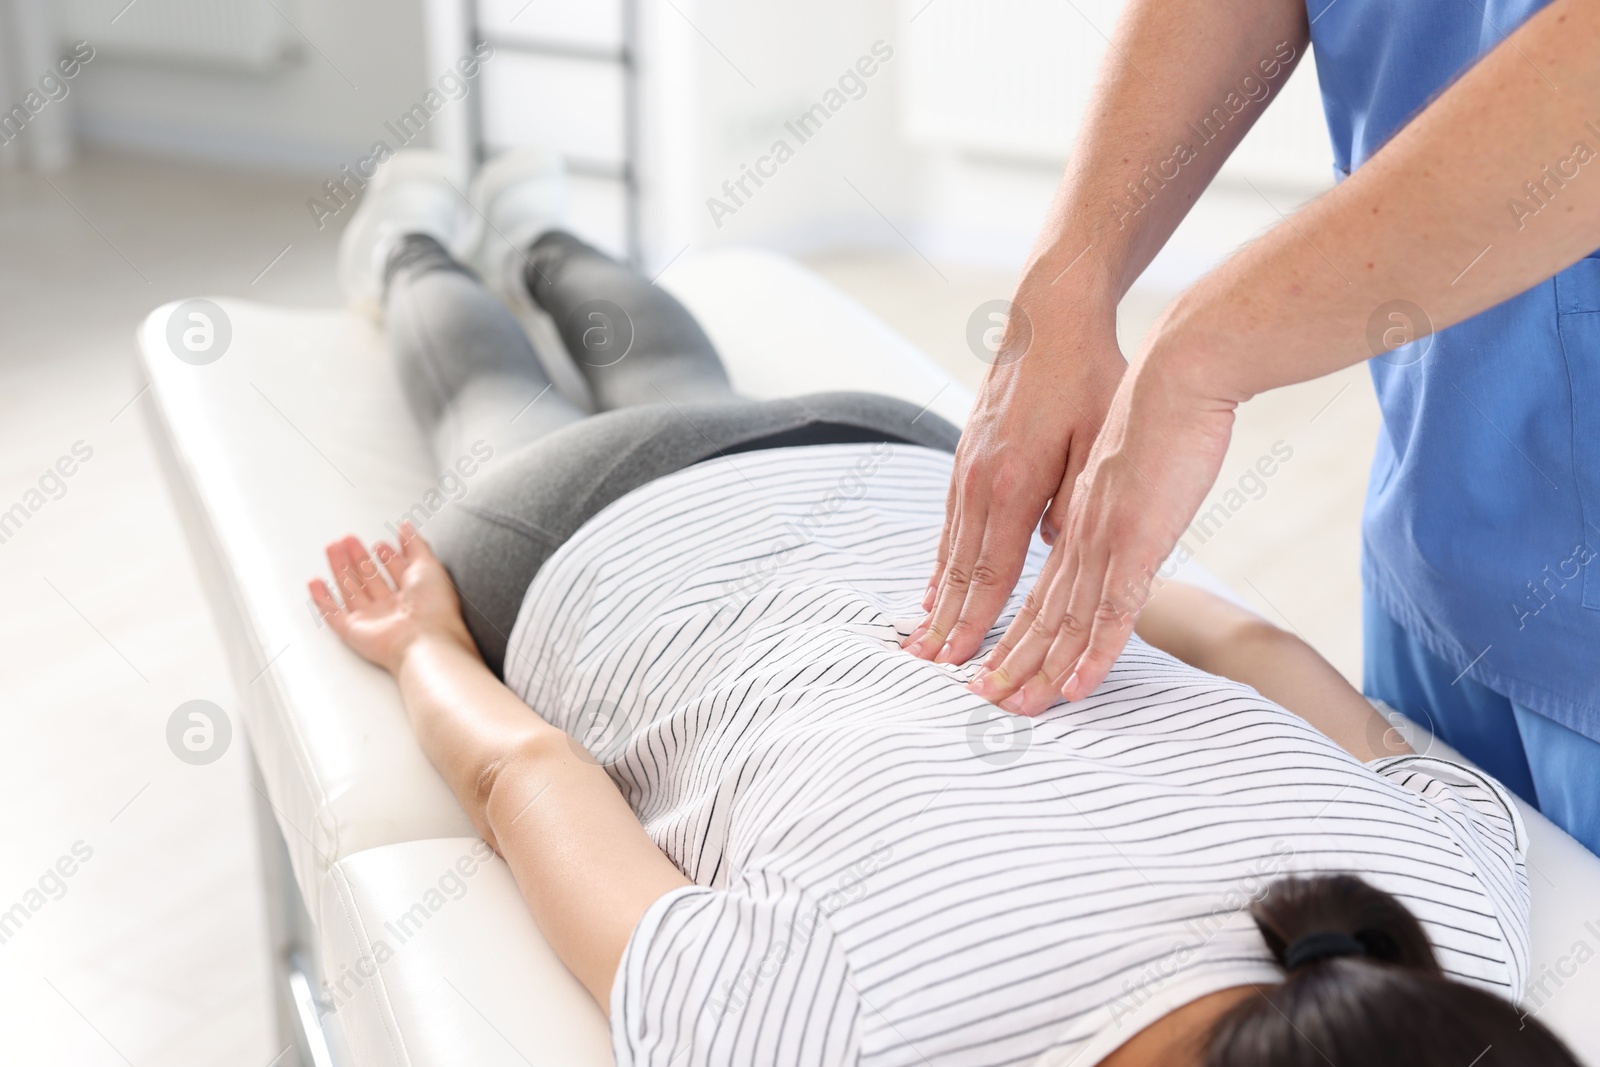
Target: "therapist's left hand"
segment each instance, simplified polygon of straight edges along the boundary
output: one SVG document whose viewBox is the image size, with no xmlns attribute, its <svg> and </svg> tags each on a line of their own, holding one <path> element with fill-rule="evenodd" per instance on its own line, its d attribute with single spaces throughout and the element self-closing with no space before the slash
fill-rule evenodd
<svg viewBox="0 0 1600 1067">
<path fill-rule="evenodd" d="M 968 688 L 1008 710 L 1034 716 L 1064 697 L 1070 701 L 1090 694 L 1101 684 L 1126 643 L 1160 568 L 1217 477 L 1230 437 L 1237 398 L 1226 398 L 1210 385 L 1197 360 L 1170 357 L 1152 349 L 1130 366 L 1114 397 L 1108 417 L 1072 493 L 1064 527 L 1023 607 Z"/>
</svg>

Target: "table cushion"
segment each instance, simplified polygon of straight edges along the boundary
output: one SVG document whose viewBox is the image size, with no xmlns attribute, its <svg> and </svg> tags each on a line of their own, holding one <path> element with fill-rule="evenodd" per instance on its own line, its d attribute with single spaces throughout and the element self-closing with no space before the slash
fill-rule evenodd
<svg viewBox="0 0 1600 1067">
<path fill-rule="evenodd" d="M 150 385 L 150 424 L 231 662 L 242 715 L 311 914 L 315 915 L 325 872 L 339 858 L 388 843 L 469 834 L 471 827 L 411 736 L 391 679 L 344 649 L 312 612 L 303 583 L 324 568 L 322 545 L 350 531 L 371 541 L 427 500 L 440 475 L 406 406 L 382 335 L 369 321 L 343 310 L 309 312 L 217 297 L 208 313 L 231 337 L 215 360 L 198 364 L 180 342 L 192 304 L 178 301 L 152 311 L 138 332 L 138 352 Z M 722 352 L 736 387 L 757 398 L 833 389 L 877 390 L 901 397 L 959 423 L 972 403 L 972 394 L 855 302 L 789 260 L 769 253 L 733 250 L 686 257 L 660 280 L 692 309 Z M 575 378 L 563 353 L 555 353 L 562 382 Z M 534 323 L 536 337 L 554 337 Z"/>
</svg>

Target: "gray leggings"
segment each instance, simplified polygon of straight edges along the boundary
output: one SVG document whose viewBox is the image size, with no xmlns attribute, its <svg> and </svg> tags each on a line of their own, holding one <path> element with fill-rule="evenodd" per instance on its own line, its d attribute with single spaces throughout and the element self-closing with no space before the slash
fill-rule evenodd
<svg viewBox="0 0 1600 1067">
<path fill-rule="evenodd" d="M 526 280 L 532 297 L 552 317 L 601 411 L 589 416 L 554 390 L 524 331 L 509 311 L 431 238 L 411 235 L 397 247 L 387 266 L 386 321 L 404 392 L 442 467 L 493 451 L 463 497 L 427 521 L 425 534 L 453 577 L 469 628 L 491 669 L 502 674 L 507 641 L 527 587 L 547 559 L 588 519 L 631 490 L 706 459 L 754 449 L 823 443 L 890 441 L 953 451 L 960 432 L 945 420 L 896 399 L 868 393 L 825 393 L 767 402 L 737 396 L 709 339 L 682 304 L 635 272 L 564 232 L 544 235 L 527 250 Z"/>
</svg>

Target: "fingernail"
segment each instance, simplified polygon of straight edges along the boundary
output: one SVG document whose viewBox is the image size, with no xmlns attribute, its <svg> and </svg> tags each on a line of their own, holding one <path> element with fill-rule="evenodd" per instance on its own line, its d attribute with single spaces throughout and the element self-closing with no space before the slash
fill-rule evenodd
<svg viewBox="0 0 1600 1067">
<path fill-rule="evenodd" d="M 1004 709 L 1014 713 L 1020 713 L 1024 705 L 1024 698 L 1020 691 L 1001 702 L 1000 706 Z"/>
<path fill-rule="evenodd" d="M 950 643 L 945 643 L 934 657 L 935 662 L 953 662 Z"/>
<path fill-rule="evenodd" d="M 1079 680 L 1079 674 L 1074 670 L 1068 677 L 1064 683 L 1061 691 L 1064 698 L 1069 700 L 1073 698 L 1077 688 Z"/>
<path fill-rule="evenodd" d="M 982 695 L 982 691 L 984 687 L 984 683 L 988 676 L 988 671 L 984 669 L 980 668 L 968 682 L 966 688 L 971 692 L 978 695 Z"/>
<path fill-rule="evenodd" d="M 936 585 L 930 581 L 921 604 L 924 611 L 931 611 L 934 602 L 936 591 Z"/>
</svg>

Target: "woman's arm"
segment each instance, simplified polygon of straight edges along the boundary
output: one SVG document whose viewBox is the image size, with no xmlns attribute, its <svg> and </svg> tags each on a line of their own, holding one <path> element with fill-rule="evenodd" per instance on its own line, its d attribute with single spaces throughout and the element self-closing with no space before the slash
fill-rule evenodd
<svg viewBox="0 0 1600 1067">
<path fill-rule="evenodd" d="M 408 523 L 403 525 L 399 549 L 380 541 L 374 548 L 377 564 L 354 537 L 328 545 L 327 558 L 344 603 L 342 608 L 321 579 L 310 582 L 311 596 L 332 629 L 357 652 L 394 675 L 417 739 L 483 838 L 505 858 L 535 920 L 557 954 L 605 1010 L 622 953 L 642 913 L 660 896 L 689 882 L 651 841 L 606 773 L 580 743 L 544 721 L 487 669 L 462 621 L 459 604 L 446 570 Z"/>
<path fill-rule="evenodd" d="M 1265 697 L 1301 716 L 1342 748 L 1364 762 L 1384 756 L 1405 754 L 1412 751 L 1393 727 L 1341 675 L 1306 642 L 1234 604 L 1197 587 L 1169 581 L 1150 600 L 1135 629 L 1146 642 L 1199 669 L 1250 685 Z"/>
</svg>

